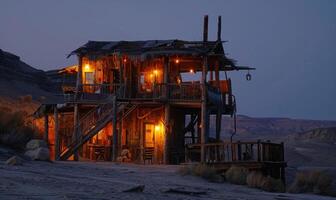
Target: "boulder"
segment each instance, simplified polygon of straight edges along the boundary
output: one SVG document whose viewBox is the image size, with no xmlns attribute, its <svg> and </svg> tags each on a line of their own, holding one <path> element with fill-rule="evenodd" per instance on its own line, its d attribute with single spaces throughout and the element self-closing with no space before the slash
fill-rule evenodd
<svg viewBox="0 0 336 200">
<path fill-rule="evenodd" d="M 48 148 L 48 147 L 47 143 L 43 140 L 33 139 L 34 140 L 30 140 L 26 145 L 26 150 L 34 150 L 40 148 Z"/>
<path fill-rule="evenodd" d="M 25 152 L 25 156 L 27 156 L 31 159 L 34 160 L 49 161 L 50 157 L 50 153 L 48 148 L 42 147 L 32 150 L 29 150 Z"/>
<path fill-rule="evenodd" d="M 12 165 L 10 166 L 18 165 L 22 165 L 23 163 L 23 159 L 19 158 L 21 157 L 16 156 L 12 156 L 12 157 L 8 159 L 5 163 L 7 165 Z"/>
</svg>

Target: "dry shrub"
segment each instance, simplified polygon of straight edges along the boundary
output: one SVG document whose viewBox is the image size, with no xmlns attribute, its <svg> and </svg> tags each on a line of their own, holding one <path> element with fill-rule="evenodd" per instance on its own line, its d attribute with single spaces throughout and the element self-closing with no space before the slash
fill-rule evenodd
<svg viewBox="0 0 336 200">
<path fill-rule="evenodd" d="M 292 184 L 289 189 L 289 192 L 294 193 L 310 193 L 326 195 L 335 195 L 335 191 L 332 190 L 332 179 L 326 172 L 320 171 L 300 171 L 302 172 L 297 172 L 294 182 Z"/>
<path fill-rule="evenodd" d="M 256 188 L 261 188 L 261 186 L 265 178 L 266 177 L 261 174 L 263 173 L 252 171 L 254 172 L 249 173 L 247 177 L 246 182 L 249 187 Z"/>
<path fill-rule="evenodd" d="M 246 183 L 247 176 L 248 174 L 248 170 L 245 168 L 241 167 L 237 167 L 233 166 L 234 167 L 230 167 L 225 173 L 225 179 L 229 182 L 234 184 L 245 185 Z"/>
<path fill-rule="evenodd" d="M 0 144 L 2 144 L 13 148 L 22 149 L 24 148 L 26 143 L 30 140 L 37 137 L 37 134 L 35 130 L 31 124 L 26 120 L 28 117 L 27 113 L 22 111 L 14 112 L 10 112 L 9 110 L 5 109 L 1 109 L 0 112 Z"/>
<path fill-rule="evenodd" d="M 215 168 L 202 164 L 199 164 L 195 165 L 183 166 L 179 168 L 178 173 L 184 176 L 186 175 L 190 175 L 197 176 L 201 177 L 211 182 L 220 182 L 222 181 L 222 177 L 219 175 L 215 169 Z"/>
<path fill-rule="evenodd" d="M 261 189 L 265 191 L 272 192 L 285 192 L 285 187 L 281 180 L 279 179 L 275 179 L 271 177 L 266 177 L 259 172 L 250 172 L 247 177 L 246 182 L 249 187 L 257 188 Z"/>
</svg>

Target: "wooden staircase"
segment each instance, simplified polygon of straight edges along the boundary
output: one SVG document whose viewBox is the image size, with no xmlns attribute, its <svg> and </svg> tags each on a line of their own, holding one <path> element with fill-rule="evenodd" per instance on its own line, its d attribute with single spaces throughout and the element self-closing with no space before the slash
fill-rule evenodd
<svg viewBox="0 0 336 200">
<path fill-rule="evenodd" d="M 80 136 L 73 141 L 60 155 L 60 160 L 66 160 L 85 143 L 87 142 L 94 136 L 110 122 L 111 122 L 114 117 L 112 113 L 114 105 L 117 105 L 117 120 L 123 119 L 129 115 L 137 106 L 132 104 L 126 103 L 121 103 L 115 104 L 114 99 L 104 104 L 101 104 L 91 110 L 84 116 L 80 119 L 77 125 L 74 130 L 80 131 Z"/>
</svg>

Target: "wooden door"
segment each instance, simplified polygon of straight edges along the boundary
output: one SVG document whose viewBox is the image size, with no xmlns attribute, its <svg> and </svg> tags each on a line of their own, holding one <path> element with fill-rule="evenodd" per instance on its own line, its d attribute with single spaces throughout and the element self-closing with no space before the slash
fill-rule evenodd
<svg viewBox="0 0 336 200">
<path fill-rule="evenodd" d="M 154 132 L 155 128 L 154 124 L 150 123 L 146 123 L 145 126 L 145 148 L 154 147 Z"/>
</svg>

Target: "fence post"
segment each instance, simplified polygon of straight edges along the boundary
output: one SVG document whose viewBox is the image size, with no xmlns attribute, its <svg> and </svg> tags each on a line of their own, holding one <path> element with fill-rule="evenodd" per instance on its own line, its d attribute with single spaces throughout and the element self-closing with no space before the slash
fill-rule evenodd
<svg viewBox="0 0 336 200">
<path fill-rule="evenodd" d="M 237 146 L 238 150 L 237 148 L 238 154 L 238 160 L 241 161 L 241 145 L 239 140 L 237 143 L 238 147 Z"/>
<path fill-rule="evenodd" d="M 259 163 L 261 160 L 261 155 L 260 157 L 261 154 L 260 149 L 261 151 L 260 146 L 260 140 L 258 140 L 257 143 L 257 158 Z"/>
</svg>

